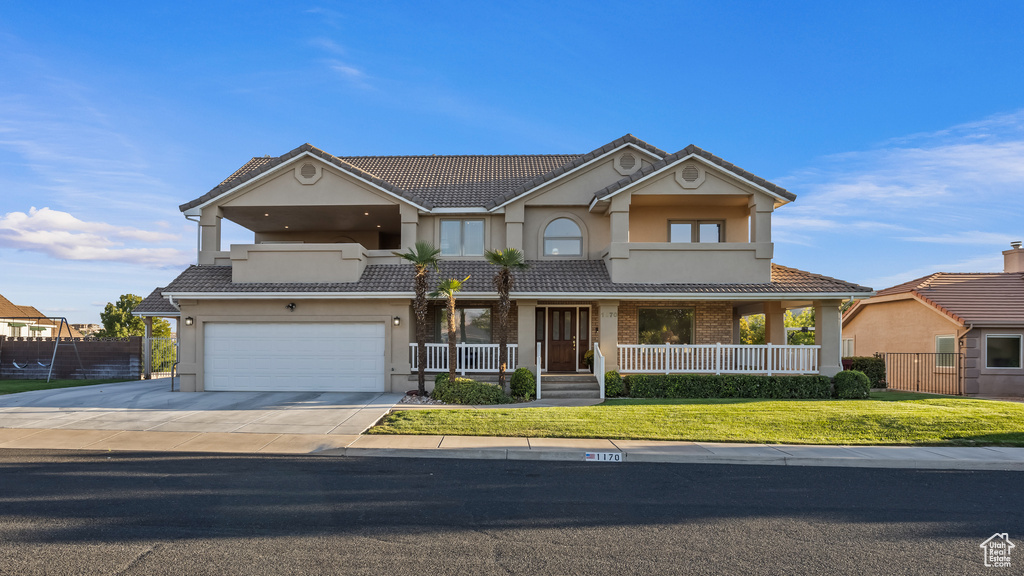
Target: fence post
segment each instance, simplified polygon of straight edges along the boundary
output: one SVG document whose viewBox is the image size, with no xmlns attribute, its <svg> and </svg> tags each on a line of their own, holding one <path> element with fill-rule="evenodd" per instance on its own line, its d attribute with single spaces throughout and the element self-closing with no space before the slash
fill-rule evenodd
<svg viewBox="0 0 1024 576">
<path fill-rule="evenodd" d="M 767 358 L 766 365 L 767 375 L 772 377 L 773 367 L 773 360 L 772 362 L 773 355 L 772 351 L 773 344 L 769 342 L 766 349 L 767 353 Z"/>
</svg>

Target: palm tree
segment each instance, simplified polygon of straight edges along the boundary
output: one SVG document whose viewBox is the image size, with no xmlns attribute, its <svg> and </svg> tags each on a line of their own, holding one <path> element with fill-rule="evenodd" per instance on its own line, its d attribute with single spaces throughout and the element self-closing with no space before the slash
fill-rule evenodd
<svg viewBox="0 0 1024 576">
<path fill-rule="evenodd" d="M 449 379 L 454 381 L 457 364 L 457 344 L 456 321 L 456 293 L 460 291 L 463 285 L 469 279 L 468 275 L 464 280 L 460 281 L 456 279 L 447 279 L 441 280 L 436 290 L 429 295 L 433 298 L 442 297 L 447 298 L 447 325 L 449 352 Z"/>
<path fill-rule="evenodd" d="M 428 302 L 427 297 L 427 276 L 429 267 L 438 270 L 440 249 L 425 241 L 418 241 L 404 253 L 394 252 L 394 254 L 414 264 L 415 268 L 414 286 L 415 294 L 413 308 L 416 319 L 416 327 L 418 382 L 418 395 L 426 396 L 425 380 L 427 325 Z"/>
<path fill-rule="evenodd" d="M 493 278 L 492 282 L 499 294 L 498 315 L 499 371 L 499 384 L 504 390 L 506 379 L 506 368 L 508 360 L 507 344 L 508 336 L 508 316 L 510 309 L 510 291 L 514 284 L 513 270 L 520 270 L 528 267 L 522 252 L 514 248 L 507 248 L 503 250 L 489 250 L 484 253 L 486 261 L 501 268 Z"/>
</svg>

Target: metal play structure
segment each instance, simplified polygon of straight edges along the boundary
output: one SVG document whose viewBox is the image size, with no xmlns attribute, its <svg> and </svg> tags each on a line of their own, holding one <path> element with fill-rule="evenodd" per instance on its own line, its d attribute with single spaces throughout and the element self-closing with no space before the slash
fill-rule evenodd
<svg viewBox="0 0 1024 576">
<path fill-rule="evenodd" d="M 51 322 L 44 327 L 51 327 L 55 329 L 54 344 L 50 364 L 47 366 L 37 361 L 36 363 L 44 368 L 48 368 L 47 383 L 51 380 L 59 346 L 69 344 L 73 347 L 78 363 L 83 375 L 87 377 L 75 340 L 71 335 L 71 328 L 65 317 L 52 317 L 37 316 L 33 317 L 8 317 L 3 320 L 24 321 L 31 321 L 36 323 L 31 328 L 39 325 L 40 321 L 45 320 Z M 22 370 L 27 367 L 28 362 L 23 366 L 12 360 L 13 366 L 17 369 Z M 16 326 L 16 322 L 8 322 L 8 326 Z M 61 337 L 65 330 L 67 331 L 68 337 Z"/>
</svg>

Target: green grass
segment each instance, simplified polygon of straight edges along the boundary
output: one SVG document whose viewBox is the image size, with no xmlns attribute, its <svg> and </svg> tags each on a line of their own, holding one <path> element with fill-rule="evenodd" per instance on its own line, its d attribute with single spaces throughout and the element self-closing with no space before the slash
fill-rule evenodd
<svg viewBox="0 0 1024 576">
<path fill-rule="evenodd" d="M 44 380 L 34 380 L 18 379 L 16 380 L 0 380 L 0 395 L 10 394 L 29 391 L 53 389 L 82 386 L 124 381 L 124 379 L 97 379 L 75 380 L 68 379 L 64 380 L 52 380 L 48 383 Z"/>
<path fill-rule="evenodd" d="M 691 441 L 841 445 L 983 445 L 1024 446 L 1024 404 L 911 393 L 886 391 L 873 393 L 870 400 L 638 399 L 619 399 L 588 407 L 467 410 L 420 410 L 394 411 L 368 434 L 483 435 L 494 436 L 671 440 Z"/>
</svg>

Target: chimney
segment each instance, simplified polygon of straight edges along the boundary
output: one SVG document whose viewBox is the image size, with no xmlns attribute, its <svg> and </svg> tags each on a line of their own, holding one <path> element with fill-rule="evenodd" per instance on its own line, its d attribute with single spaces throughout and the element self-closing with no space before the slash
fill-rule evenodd
<svg viewBox="0 0 1024 576">
<path fill-rule="evenodd" d="M 1011 243 L 1011 249 L 1001 252 L 1004 256 L 1004 273 L 1024 273 L 1024 252 L 1021 241 L 1015 241 Z"/>
</svg>

